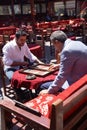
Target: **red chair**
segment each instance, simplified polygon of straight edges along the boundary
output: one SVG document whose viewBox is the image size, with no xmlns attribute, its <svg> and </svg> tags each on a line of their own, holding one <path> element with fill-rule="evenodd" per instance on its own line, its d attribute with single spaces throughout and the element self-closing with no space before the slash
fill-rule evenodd
<svg viewBox="0 0 87 130">
<path fill-rule="evenodd" d="M 10 40 L 13 40 L 15 37 L 15 35 L 10 35 Z"/>
</svg>

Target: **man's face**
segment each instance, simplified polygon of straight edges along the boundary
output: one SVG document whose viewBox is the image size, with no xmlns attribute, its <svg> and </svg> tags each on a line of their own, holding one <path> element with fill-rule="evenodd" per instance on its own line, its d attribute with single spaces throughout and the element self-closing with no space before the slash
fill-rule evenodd
<svg viewBox="0 0 87 130">
<path fill-rule="evenodd" d="M 19 47 L 25 46 L 24 45 L 26 41 L 26 36 L 21 36 L 17 39 L 16 40 Z"/>
<path fill-rule="evenodd" d="M 54 46 L 56 51 L 60 53 L 62 51 L 63 45 L 62 43 L 56 40 L 52 42 L 54 43 L 53 44 Z"/>
</svg>

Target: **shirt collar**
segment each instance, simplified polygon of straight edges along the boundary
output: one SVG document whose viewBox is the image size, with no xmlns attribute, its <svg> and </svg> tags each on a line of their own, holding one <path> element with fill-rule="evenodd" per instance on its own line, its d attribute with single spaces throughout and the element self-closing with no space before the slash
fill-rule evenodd
<svg viewBox="0 0 87 130">
<path fill-rule="evenodd" d="M 16 42 L 16 39 L 14 37 L 13 42 L 13 46 L 16 46 L 14 47 L 18 46 Z"/>
<path fill-rule="evenodd" d="M 64 45 L 65 48 L 66 44 L 70 43 L 71 41 L 72 40 L 68 38 L 65 42 Z"/>
</svg>

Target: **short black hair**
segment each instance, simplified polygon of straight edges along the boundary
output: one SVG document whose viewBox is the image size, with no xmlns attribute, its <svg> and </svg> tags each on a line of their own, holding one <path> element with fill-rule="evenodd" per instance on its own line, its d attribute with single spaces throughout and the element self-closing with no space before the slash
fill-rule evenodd
<svg viewBox="0 0 87 130">
<path fill-rule="evenodd" d="M 27 36 L 27 35 L 26 31 L 25 31 L 21 29 L 19 29 L 16 33 L 15 35 L 18 40 L 20 37 L 21 36 Z"/>
<path fill-rule="evenodd" d="M 67 36 L 63 31 L 59 30 L 57 31 L 55 31 L 51 34 L 50 39 L 51 41 L 55 41 L 56 40 L 62 43 L 64 43 L 67 38 Z"/>
</svg>

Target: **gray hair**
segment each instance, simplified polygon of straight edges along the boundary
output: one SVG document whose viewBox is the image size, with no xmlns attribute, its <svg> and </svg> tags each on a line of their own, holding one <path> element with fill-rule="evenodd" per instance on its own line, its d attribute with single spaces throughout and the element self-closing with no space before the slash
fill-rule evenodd
<svg viewBox="0 0 87 130">
<path fill-rule="evenodd" d="M 64 32 L 59 30 L 60 31 L 55 31 L 51 34 L 50 39 L 51 41 L 55 41 L 56 40 L 62 43 L 64 43 L 67 38 L 67 36 Z"/>
</svg>

